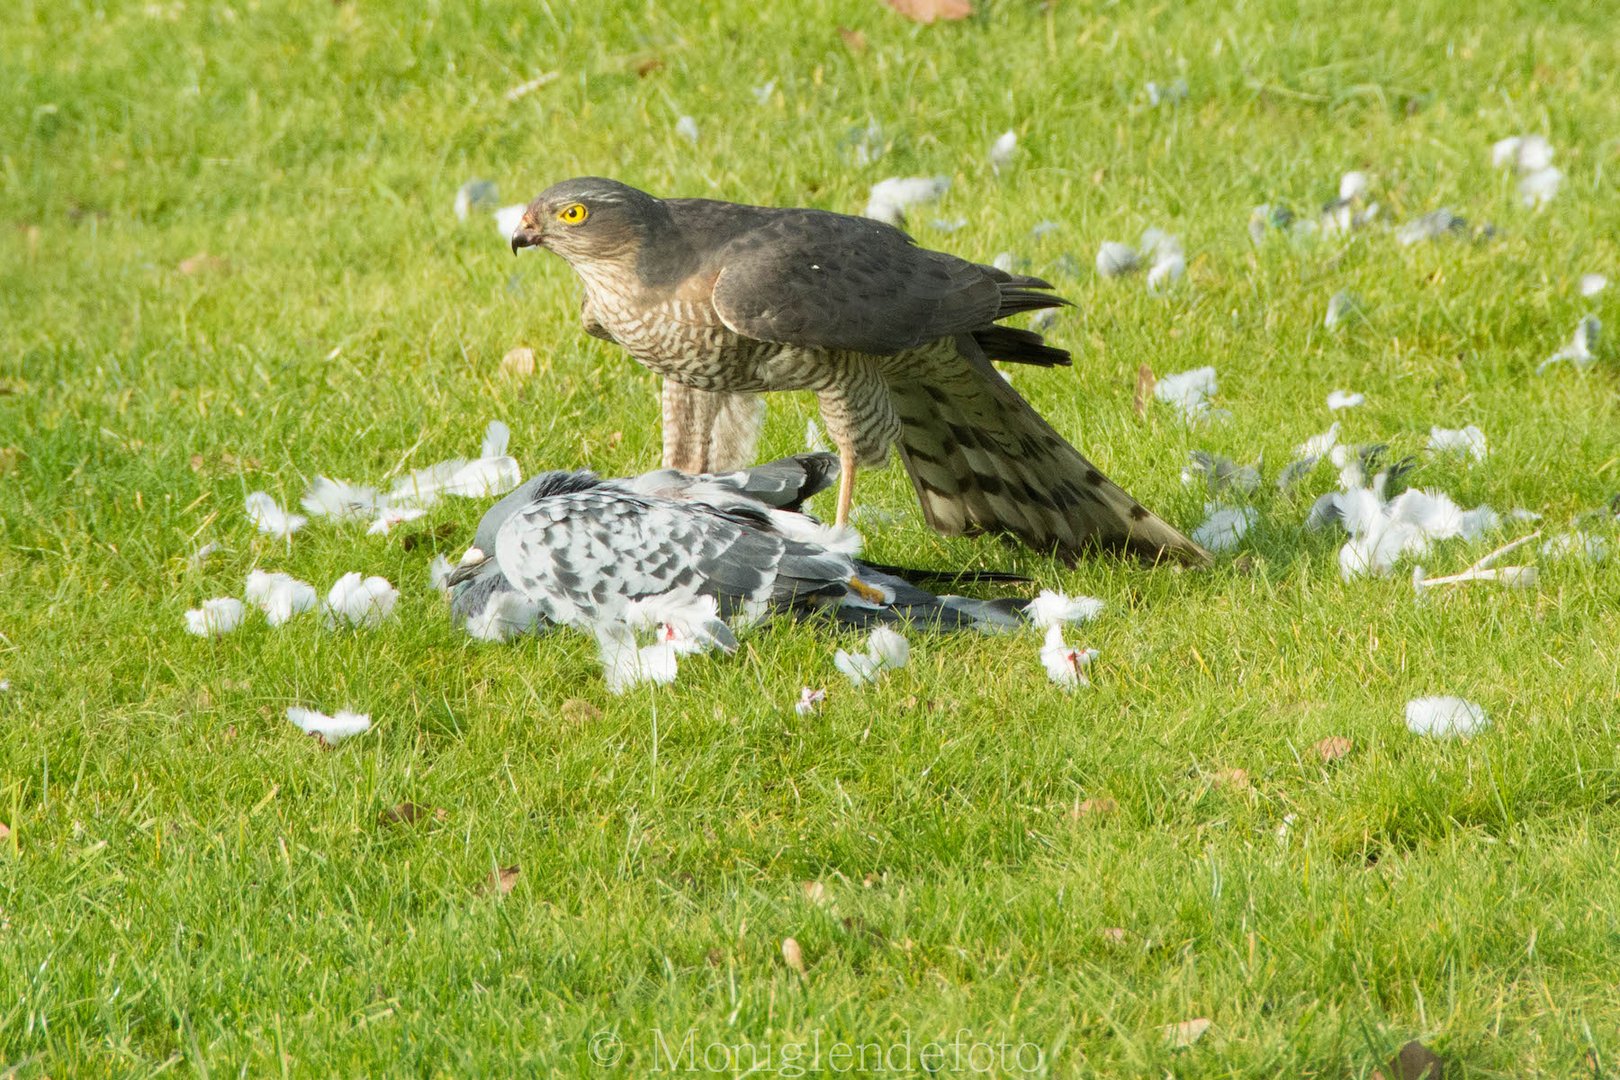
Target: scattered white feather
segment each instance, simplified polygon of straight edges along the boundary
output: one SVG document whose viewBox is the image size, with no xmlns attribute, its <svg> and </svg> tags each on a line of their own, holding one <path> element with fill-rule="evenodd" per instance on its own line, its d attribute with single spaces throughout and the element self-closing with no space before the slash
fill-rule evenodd
<svg viewBox="0 0 1620 1080">
<path fill-rule="evenodd" d="M 1511 167 L 1521 173 L 1533 173 L 1550 167 L 1555 153 L 1549 141 L 1542 135 L 1514 136 L 1502 139 L 1492 145 L 1492 165 L 1497 168 Z"/>
<path fill-rule="evenodd" d="M 1037 240 L 1056 233 L 1063 227 L 1060 222 L 1049 219 L 1045 219 L 1036 223 L 1031 229 L 1031 237 Z"/>
<path fill-rule="evenodd" d="M 1072 597 L 1058 591 L 1042 590 L 1037 597 L 1023 608 L 1026 618 L 1037 628 L 1046 628 L 1068 624 L 1086 623 L 1098 617 L 1106 606 L 1103 600 L 1087 596 Z"/>
<path fill-rule="evenodd" d="M 824 688 L 812 689 L 804 686 L 801 690 L 799 697 L 794 706 L 795 713 L 801 717 L 813 715 L 819 711 L 827 696 L 827 692 Z"/>
<path fill-rule="evenodd" d="M 245 610 L 241 601 L 231 597 L 205 599 L 200 608 L 185 611 L 186 631 L 198 637 L 217 637 L 234 631 L 241 623 Z"/>
<path fill-rule="evenodd" d="M 511 433 L 507 424 L 497 419 L 490 421 L 486 428 L 481 447 L 480 458 L 493 458 L 505 456 L 509 447 Z"/>
<path fill-rule="evenodd" d="M 1110 278 L 1126 275 L 1138 269 L 1142 262 L 1137 252 L 1128 245 L 1114 241 L 1105 241 L 1100 245 L 1095 261 L 1096 269 L 1099 275 Z"/>
<path fill-rule="evenodd" d="M 1205 366 L 1187 371 L 1167 375 L 1159 379 L 1154 387 L 1154 398 L 1173 407 L 1189 422 L 1210 417 L 1212 412 L 1210 401 L 1217 391 L 1217 378 L 1214 366 Z"/>
<path fill-rule="evenodd" d="M 483 609 L 465 620 L 464 627 L 467 634 L 475 640 L 493 642 L 504 642 L 520 635 L 526 631 L 534 620 L 533 611 L 519 594 L 511 591 L 500 591 L 492 594 Z"/>
<path fill-rule="evenodd" d="M 1049 334 L 1060 318 L 1056 309 L 1045 309 L 1032 316 L 1028 325 L 1030 330 L 1042 334 Z"/>
<path fill-rule="evenodd" d="M 1579 323 L 1569 343 L 1538 366 L 1536 372 L 1539 376 L 1550 367 L 1560 363 L 1570 363 L 1579 368 L 1588 367 L 1596 361 L 1596 351 L 1601 337 L 1602 323 L 1595 314 L 1588 314 Z"/>
<path fill-rule="evenodd" d="M 300 500 L 302 508 L 314 517 L 331 517 L 339 520 L 360 519 L 370 516 L 379 506 L 379 494 L 374 488 L 354 484 L 318 475 Z"/>
<path fill-rule="evenodd" d="M 1596 296 L 1606 288 L 1609 282 L 1605 275 L 1598 273 L 1583 274 L 1579 281 L 1579 291 L 1581 296 L 1588 298 Z"/>
<path fill-rule="evenodd" d="M 887 627 L 879 627 L 869 634 L 865 652 L 852 654 L 841 649 L 835 651 L 834 666 L 856 686 L 878 679 L 886 669 L 903 667 L 909 662 L 909 642 L 897 632 Z"/>
<path fill-rule="evenodd" d="M 1151 294 L 1161 295 L 1184 276 L 1186 269 L 1186 262 L 1182 252 L 1175 251 L 1156 258 L 1149 270 L 1146 279 L 1146 287 Z"/>
<path fill-rule="evenodd" d="M 1340 553 L 1341 576 L 1347 581 L 1366 574 L 1387 576 L 1403 556 L 1426 554 L 1433 542 L 1456 538 L 1475 541 L 1499 526 L 1499 516 L 1486 505 L 1465 512 L 1445 493 L 1412 488 L 1386 504 L 1373 489 L 1360 489 L 1327 496 L 1350 537 Z"/>
<path fill-rule="evenodd" d="M 506 456 L 471 460 L 453 459 L 414 471 L 398 480 L 387 496 L 390 505 L 424 507 L 434 504 L 443 496 L 481 497 L 504 494 L 522 482 L 521 470 L 515 459 Z"/>
<path fill-rule="evenodd" d="M 498 231 L 503 239 L 509 240 L 521 224 L 523 216 L 527 208 L 525 204 L 513 204 L 501 208 L 491 213 Z"/>
<path fill-rule="evenodd" d="M 296 615 L 315 608 L 318 600 L 316 590 L 310 585 L 283 572 L 271 572 L 255 569 L 247 575 L 244 594 L 247 601 L 262 610 L 271 626 L 281 626 Z"/>
<path fill-rule="evenodd" d="M 1541 545 L 1540 552 L 1543 557 L 1551 559 L 1562 559 L 1572 557 L 1582 557 L 1593 563 L 1603 562 L 1608 556 L 1608 545 L 1604 538 L 1579 530 L 1573 532 L 1558 535 L 1550 538 Z"/>
<path fill-rule="evenodd" d="M 822 431 L 816 420 L 812 418 L 807 421 L 805 432 L 805 444 L 807 450 L 814 453 L 827 452 L 829 447 Z"/>
<path fill-rule="evenodd" d="M 1146 84 L 1145 89 L 1150 105 L 1154 107 L 1177 104 L 1183 101 L 1188 97 L 1190 89 L 1186 79 L 1179 77 L 1172 82 L 1162 85 L 1155 81 L 1150 81 Z"/>
<path fill-rule="evenodd" d="M 1563 172 L 1554 165 L 1524 175 L 1519 181 L 1518 188 L 1523 204 L 1531 209 L 1539 209 L 1556 197 L 1561 187 L 1564 177 Z"/>
<path fill-rule="evenodd" d="M 450 595 L 448 579 L 455 568 L 443 554 L 436 554 L 430 564 L 429 569 L 430 584 L 432 588 L 448 599 Z"/>
<path fill-rule="evenodd" d="M 1257 519 L 1257 512 L 1252 508 L 1237 508 L 1208 503 L 1206 507 L 1206 518 L 1191 534 L 1193 540 L 1213 553 L 1222 553 L 1235 549 Z"/>
<path fill-rule="evenodd" d="M 282 538 L 287 538 L 307 524 L 307 518 L 302 515 L 290 513 L 284 509 L 267 493 L 257 490 L 246 497 L 246 511 L 250 520 L 261 532 Z"/>
<path fill-rule="evenodd" d="M 896 225 L 903 224 L 905 211 L 911 207 L 937 201 L 950 187 L 950 178 L 943 176 L 927 177 L 895 177 L 882 180 L 872 186 L 864 216 Z"/>
<path fill-rule="evenodd" d="M 1435 696 L 1415 699 L 1408 702 L 1405 708 L 1405 718 L 1408 729 L 1415 734 L 1428 737 L 1469 737 L 1488 727 L 1488 719 L 1483 708 L 1474 702 L 1451 696 Z"/>
<path fill-rule="evenodd" d="M 463 184 L 458 190 L 452 207 L 458 220 L 465 221 L 473 210 L 493 209 L 498 200 L 496 184 L 486 180 L 476 179 Z"/>
<path fill-rule="evenodd" d="M 699 139 L 699 130 L 695 119 L 689 115 L 683 115 L 676 120 L 675 127 L 676 134 L 695 144 Z"/>
<path fill-rule="evenodd" d="M 533 78 L 515 86 L 505 92 L 504 99 L 509 102 L 515 101 L 561 77 L 561 72 L 554 71 L 543 73 Z"/>
<path fill-rule="evenodd" d="M 1429 450 L 1441 453 L 1464 453 L 1478 461 L 1484 460 L 1487 454 L 1487 442 L 1483 431 L 1475 425 L 1469 425 L 1460 429 L 1446 429 L 1432 425 L 1428 446 Z"/>
<path fill-rule="evenodd" d="M 1361 406 L 1365 401 L 1365 395 L 1359 392 L 1337 389 L 1330 392 L 1326 400 L 1327 407 L 1331 412 Z"/>
<path fill-rule="evenodd" d="M 368 731 L 371 726 L 370 715 L 341 710 L 332 717 L 312 709 L 294 706 L 287 709 L 286 718 L 306 734 L 318 736 L 327 743 L 333 744 Z"/>
<path fill-rule="evenodd" d="M 1091 685 L 1085 671 L 1099 654 L 1095 649 L 1070 647 L 1065 640 L 1062 626 L 1055 624 L 1048 627 L 1040 655 L 1050 681 L 1066 690 Z"/>
<path fill-rule="evenodd" d="M 761 85 L 752 87 L 751 91 L 757 103 L 761 105 L 768 103 L 776 90 L 777 80 L 773 79 Z"/>
<path fill-rule="evenodd" d="M 1369 189 L 1370 183 L 1369 178 L 1365 172 L 1352 170 L 1343 174 L 1340 180 L 1339 189 L 1339 198 L 1346 202 L 1356 200 L 1364 197 Z"/>
<path fill-rule="evenodd" d="M 322 608 L 322 619 L 329 628 L 345 624 L 373 628 L 379 626 L 392 615 L 398 596 L 397 590 L 385 579 L 379 576 L 364 577 L 358 572 L 351 572 L 344 575 L 333 585 Z"/>
<path fill-rule="evenodd" d="M 1279 475 L 1277 482 L 1279 490 L 1286 491 L 1310 474 L 1321 460 L 1337 448 L 1341 422 L 1335 421 L 1327 430 L 1310 438 L 1295 448 L 1290 462 Z"/>
<path fill-rule="evenodd" d="M 426 510 L 420 507 L 412 507 L 384 505 L 367 529 L 368 535 L 386 535 L 392 526 L 418 519 L 426 514 Z"/>
<path fill-rule="evenodd" d="M 598 629 L 596 636 L 605 679 L 611 693 L 620 694 L 640 684 L 668 685 L 674 682 L 678 673 L 678 652 L 673 646 L 663 643 L 646 646 L 638 646 L 633 630 L 624 624 Z"/>
<path fill-rule="evenodd" d="M 1324 317 L 1323 324 L 1325 329 L 1332 330 L 1342 323 L 1356 308 L 1357 302 L 1353 294 L 1345 290 L 1338 291 L 1330 298 Z"/>
<path fill-rule="evenodd" d="M 1011 252 L 1005 251 L 997 254 L 992 261 L 992 266 L 1001 271 L 1007 273 L 1013 272 L 1017 263 L 1017 257 Z"/>
<path fill-rule="evenodd" d="M 192 568 L 199 568 L 214 554 L 223 549 L 219 543 L 210 541 L 199 548 L 189 557 L 188 562 Z"/>
<path fill-rule="evenodd" d="M 959 218 L 945 219 L 936 218 L 929 221 L 930 227 L 941 232 L 952 233 L 960 230 L 968 224 L 967 218 Z"/>
<path fill-rule="evenodd" d="M 1203 483 L 1211 494 L 1218 494 L 1228 489 L 1249 493 L 1257 490 L 1261 482 L 1261 475 L 1257 465 L 1240 466 L 1229 459 L 1203 451 L 1191 451 L 1189 457 L 1189 464 L 1181 470 L 1181 479 L 1184 484 L 1191 485 Z"/>
<path fill-rule="evenodd" d="M 1395 233 L 1397 242 L 1404 246 L 1410 246 L 1424 241 L 1436 239 L 1449 233 L 1463 231 L 1466 227 L 1466 222 L 1448 209 L 1443 208 L 1423 215 L 1401 226 Z"/>
<path fill-rule="evenodd" d="M 989 150 L 989 160 L 993 171 L 999 174 L 1003 168 L 1010 164 L 1016 152 L 1018 139 L 1015 131 L 1008 130 L 996 139 Z"/>
</svg>

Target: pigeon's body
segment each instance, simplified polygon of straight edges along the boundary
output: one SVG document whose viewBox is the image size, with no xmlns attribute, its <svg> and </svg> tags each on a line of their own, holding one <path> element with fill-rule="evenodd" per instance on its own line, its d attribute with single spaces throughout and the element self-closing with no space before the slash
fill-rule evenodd
<svg viewBox="0 0 1620 1080">
<path fill-rule="evenodd" d="M 908 619 L 947 627 L 1017 624 L 1007 608 L 994 602 L 938 597 L 853 558 L 858 538 L 847 530 L 829 528 L 798 511 L 804 500 L 837 477 L 837 461 L 831 454 L 809 454 L 734 473 L 695 477 L 667 469 L 624 480 L 603 480 L 588 472 L 552 472 L 533 478 L 486 513 L 475 538 L 475 555 L 452 576 L 453 612 L 475 636 L 500 639 L 557 623 L 595 632 L 643 619 L 658 606 L 712 598 L 720 620 L 753 620 L 773 612 L 801 616 L 829 612 L 838 620 L 857 624 Z M 730 634 L 716 630 L 713 636 L 724 642 Z"/>
<path fill-rule="evenodd" d="M 752 457 L 762 412 L 758 394 L 779 390 L 812 390 L 844 466 L 838 521 L 847 519 L 855 466 L 880 466 L 897 445 L 930 525 L 947 534 L 1004 532 L 1072 559 L 1091 545 L 1127 549 L 1146 556 L 1204 562 L 1208 554 L 1132 499 L 1063 440 L 995 371 L 990 358 L 1046 366 L 1068 364 L 1069 356 L 1030 331 L 996 325 L 1013 314 L 1062 305 L 1047 282 L 916 247 L 900 230 L 879 222 L 816 210 L 767 208 L 696 199 L 661 200 L 613 181 L 589 178 L 558 184 L 535 200 L 513 238 L 513 247 L 544 245 L 568 260 L 586 286 L 582 316 L 588 332 L 615 341 L 664 379 L 664 461 L 691 473 L 741 467 Z"/>
</svg>

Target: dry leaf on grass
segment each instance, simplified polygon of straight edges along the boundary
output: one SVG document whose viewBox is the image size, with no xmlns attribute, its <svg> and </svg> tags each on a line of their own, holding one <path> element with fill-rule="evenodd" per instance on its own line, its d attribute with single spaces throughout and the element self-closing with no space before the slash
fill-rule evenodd
<svg viewBox="0 0 1620 1080">
<path fill-rule="evenodd" d="M 1144 417 L 1149 403 L 1153 400 L 1157 380 L 1150 366 L 1144 363 L 1139 368 L 1137 375 L 1137 382 L 1134 400 L 1134 411 L 1139 418 Z"/>
<path fill-rule="evenodd" d="M 11 834 L 11 830 L 7 824 L 3 822 L 0 822 L 0 841 L 3 841 L 9 838 Z"/>
<path fill-rule="evenodd" d="M 410 802 L 403 802 L 396 806 L 386 809 L 379 814 L 379 823 L 385 825 L 411 824 L 430 817 L 437 821 L 445 821 L 448 815 L 443 808 L 433 809 Z"/>
<path fill-rule="evenodd" d="M 178 265 L 179 272 L 189 276 L 207 272 L 216 272 L 226 269 L 228 264 L 225 259 L 204 252 L 200 252 L 181 261 Z"/>
<path fill-rule="evenodd" d="M 562 718 L 568 723 L 575 726 L 579 726 L 599 720 L 602 715 L 601 710 L 591 703 L 583 699 L 572 698 L 565 701 L 560 710 Z"/>
<path fill-rule="evenodd" d="M 1211 776 L 1211 780 L 1215 787 L 1226 790 L 1239 791 L 1247 790 L 1250 785 L 1250 779 L 1246 770 L 1239 768 L 1229 768 L 1220 770 Z"/>
<path fill-rule="evenodd" d="M 1386 1067 L 1386 1071 L 1375 1070 L 1373 1074 L 1374 1080 L 1441 1080 L 1443 1071 L 1443 1061 L 1420 1041 L 1412 1040 L 1403 1045 Z"/>
<path fill-rule="evenodd" d="M 706 954 L 706 961 L 709 966 L 714 967 L 719 967 L 723 965 L 725 960 L 723 952 L 719 948 L 711 947 Z"/>
<path fill-rule="evenodd" d="M 1110 797 L 1103 796 L 1077 800 L 1069 813 L 1071 820 L 1079 820 L 1086 817 L 1101 817 L 1113 814 L 1118 810 L 1118 805 L 1116 800 Z"/>
<path fill-rule="evenodd" d="M 1347 737 L 1339 736 L 1331 736 L 1318 741 L 1312 748 L 1317 757 L 1324 763 L 1329 763 L 1337 760 L 1347 755 L 1353 748 L 1353 740 Z"/>
<path fill-rule="evenodd" d="M 805 967 L 799 943 L 792 937 L 783 938 L 781 949 L 784 960 L 788 967 L 801 975 L 805 974 Z"/>
<path fill-rule="evenodd" d="M 857 29 L 840 26 L 837 30 L 838 35 L 850 52 L 856 54 L 864 53 L 867 48 L 867 41 L 863 33 Z"/>
<path fill-rule="evenodd" d="M 1123 944 L 1127 940 L 1128 934 L 1124 928 L 1116 927 L 1107 927 L 1099 931 L 1100 935 L 1105 942 L 1115 945 Z"/>
<path fill-rule="evenodd" d="M 486 895 L 504 895 L 510 893 L 515 886 L 520 870 L 518 864 L 507 867 L 501 868 L 493 872 L 480 888 L 480 892 Z"/>
<path fill-rule="evenodd" d="M 658 57 L 647 57 L 637 62 L 634 69 L 638 77 L 644 78 L 660 70 L 665 66 L 663 60 Z"/>
<path fill-rule="evenodd" d="M 1176 1049 L 1188 1047 L 1199 1041 L 1211 1026 L 1212 1021 L 1207 1018 L 1194 1018 L 1175 1024 L 1168 1025 L 1163 1029 L 1164 1040 L 1171 1048 Z"/>
<path fill-rule="evenodd" d="M 535 354 L 533 348 L 523 347 L 517 347 L 508 351 L 503 357 L 500 363 L 501 371 L 507 375 L 517 377 L 527 377 L 533 374 L 536 364 Z"/>
<path fill-rule="evenodd" d="M 913 21 L 926 25 L 939 21 L 955 21 L 964 19 L 971 15 L 973 10 L 970 0 L 886 0 L 889 6 L 899 14 Z"/>
<path fill-rule="evenodd" d="M 824 906 L 830 902 L 830 895 L 825 885 L 819 881 L 806 881 L 800 884 L 806 899 L 819 906 Z"/>
</svg>

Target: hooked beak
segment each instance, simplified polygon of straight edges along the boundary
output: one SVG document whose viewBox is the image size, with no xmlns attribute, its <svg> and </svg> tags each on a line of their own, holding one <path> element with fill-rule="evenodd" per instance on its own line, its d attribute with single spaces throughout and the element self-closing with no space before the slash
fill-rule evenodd
<svg viewBox="0 0 1620 1080">
<path fill-rule="evenodd" d="M 515 256 L 523 248 L 541 246 L 543 242 L 543 237 L 540 229 L 531 226 L 526 223 L 521 223 L 512 233 L 510 239 L 511 250 Z"/>
</svg>

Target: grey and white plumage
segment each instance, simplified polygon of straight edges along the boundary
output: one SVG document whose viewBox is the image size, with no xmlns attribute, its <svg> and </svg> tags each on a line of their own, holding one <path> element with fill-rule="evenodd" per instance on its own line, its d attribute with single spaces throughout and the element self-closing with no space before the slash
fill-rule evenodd
<svg viewBox="0 0 1620 1080">
<path fill-rule="evenodd" d="M 620 344 L 645 366 L 664 377 L 664 461 L 689 471 L 737 468 L 752 457 L 762 392 L 812 390 L 847 471 L 840 489 L 839 520 L 846 516 L 855 466 L 881 466 L 897 446 L 929 524 L 944 534 L 1007 533 L 1072 560 L 1096 546 L 1199 564 L 1209 555 L 1125 493 L 1055 432 L 994 370 L 992 359 L 1044 366 L 1067 365 L 1070 356 L 1031 331 L 997 324 L 1011 315 L 1063 305 L 1048 282 L 917 247 L 906 233 L 881 222 L 818 210 L 757 207 L 702 199 L 659 199 L 611 179 L 581 178 L 554 185 L 531 203 L 511 241 L 514 249 L 542 245 L 568 261 L 585 285 L 582 315 L 588 333 Z"/>
<path fill-rule="evenodd" d="M 605 480 L 589 472 L 550 472 L 536 476 L 492 506 L 480 523 L 469 558 L 451 575 L 452 613 L 475 637 L 501 639 L 560 623 L 593 632 L 634 620 L 639 606 L 665 598 L 711 598 L 721 620 L 751 620 L 773 612 L 802 617 L 825 613 L 842 623 L 860 625 L 906 620 L 945 628 L 1019 625 L 1012 603 L 939 596 L 855 558 L 859 540 L 851 531 L 828 528 L 802 512 L 803 502 L 837 479 L 837 458 L 827 453 L 807 454 L 732 473 L 693 476 L 667 469 L 619 480 Z M 708 627 L 722 647 L 732 643 L 728 629 Z"/>
</svg>

